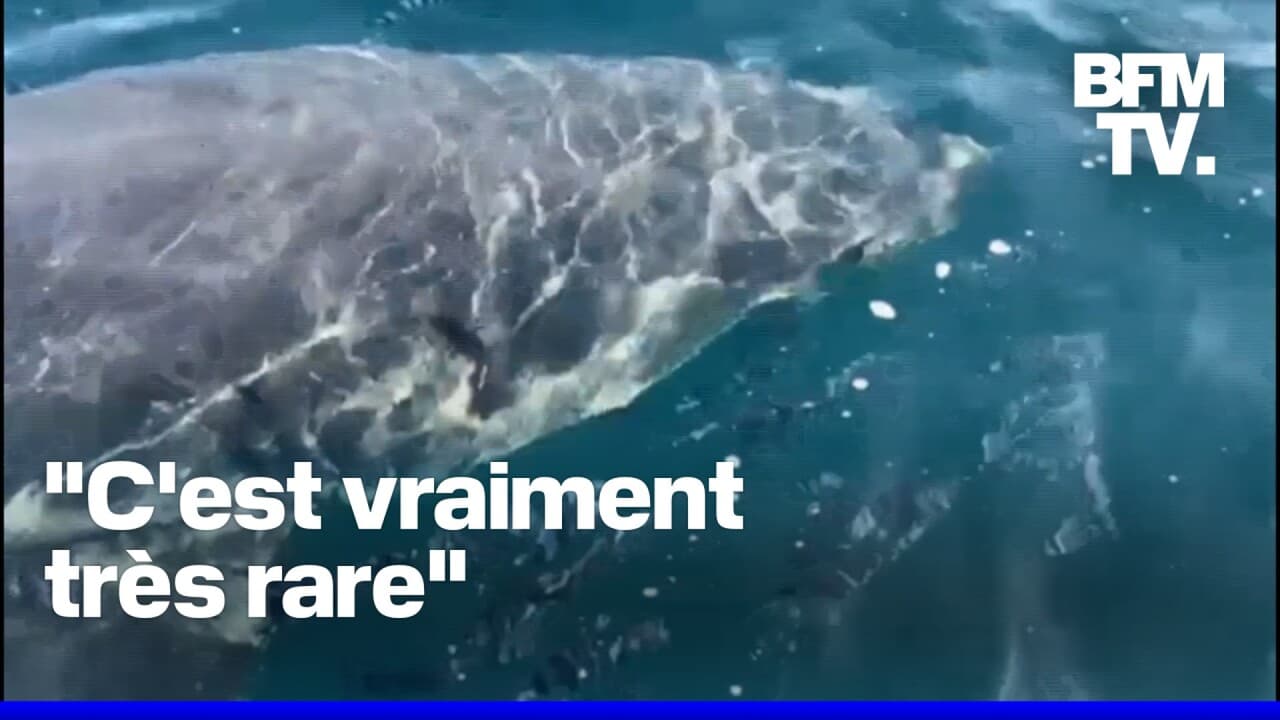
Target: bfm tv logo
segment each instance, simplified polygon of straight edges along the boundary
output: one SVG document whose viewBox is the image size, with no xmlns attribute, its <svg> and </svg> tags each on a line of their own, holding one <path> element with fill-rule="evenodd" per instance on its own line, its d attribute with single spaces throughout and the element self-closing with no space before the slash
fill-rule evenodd
<svg viewBox="0 0 1280 720">
<path fill-rule="evenodd" d="M 1074 98 L 1076 108 L 1139 108 L 1141 88 L 1155 88 L 1155 75 L 1143 70 L 1157 67 L 1160 71 L 1160 107 L 1177 108 L 1180 93 L 1185 107 L 1200 108 L 1203 99 L 1210 108 L 1224 107 L 1224 53 L 1200 53 L 1193 75 L 1186 53 L 1125 53 L 1118 57 L 1108 53 L 1076 53 L 1074 57 Z M 1171 138 L 1159 112 L 1098 112 L 1097 129 L 1110 131 L 1112 140 L 1112 175 L 1131 175 L 1134 130 L 1144 130 L 1159 175 L 1178 175 L 1182 173 L 1199 117 L 1198 112 L 1180 112 Z M 1214 176 L 1216 169 L 1215 156 L 1196 156 L 1196 174 Z"/>
</svg>

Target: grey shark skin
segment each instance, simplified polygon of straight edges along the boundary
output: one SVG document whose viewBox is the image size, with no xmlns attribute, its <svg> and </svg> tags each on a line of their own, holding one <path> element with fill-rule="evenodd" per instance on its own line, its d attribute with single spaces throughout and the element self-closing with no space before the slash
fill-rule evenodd
<svg viewBox="0 0 1280 720">
<path fill-rule="evenodd" d="M 137 490 L 120 502 L 145 500 L 158 507 L 151 526 L 129 534 L 105 533 L 88 522 L 82 498 L 42 494 L 45 461 L 177 460 L 180 476 L 288 475 L 294 460 L 309 460 L 328 481 L 343 475 L 428 474 L 503 452 L 592 414 L 623 406 L 754 304 L 804 285 L 818 267 L 856 248 L 867 259 L 947 229 L 962 173 L 982 152 L 964 138 L 908 139 L 865 91 L 819 89 L 676 59 L 605 60 L 563 56 L 442 56 L 372 48 L 310 48 L 220 56 L 108 71 L 5 99 L 5 156 L 5 678 L 10 694 L 33 697 L 224 697 L 238 694 L 263 625 L 243 617 L 243 567 L 272 560 L 285 533 L 191 532 L 179 522 L 174 498 Z M 224 569 L 227 610 L 217 621 L 130 620 L 106 598 L 102 620 L 57 620 L 49 609 L 41 570 L 53 547 L 70 547 L 78 563 L 129 563 L 122 550 L 143 547 L 166 568 L 207 561 Z"/>
</svg>

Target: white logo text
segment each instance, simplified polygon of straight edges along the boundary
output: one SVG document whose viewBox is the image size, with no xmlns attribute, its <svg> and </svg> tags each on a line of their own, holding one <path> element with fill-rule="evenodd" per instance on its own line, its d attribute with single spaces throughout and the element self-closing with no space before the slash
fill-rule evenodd
<svg viewBox="0 0 1280 720">
<path fill-rule="evenodd" d="M 1179 112 L 1172 134 L 1167 130 L 1161 112 L 1146 112 L 1139 100 L 1143 88 L 1156 88 L 1156 76 L 1150 69 L 1159 69 L 1160 108 L 1220 108 L 1224 107 L 1224 53 L 1200 53 L 1193 73 L 1187 54 L 1177 53 L 1125 53 L 1119 56 L 1106 53 L 1077 53 L 1074 57 L 1074 101 L 1077 108 L 1113 108 L 1140 109 L 1139 112 L 1097 112 L 1097 129 L 1110 131 L 1112 140 L 1112 175 L 1128 175 L 1132 174 L 1133 132 L 1140 130 L 1144 132 L 1159 175 L 1178 175 L 1182 173 L 1199 118 L 1199 112 Z M 1196 156 L 1196 174 L 1214 176 L 1216 169 L 1215 156 Z"/>
</svg>

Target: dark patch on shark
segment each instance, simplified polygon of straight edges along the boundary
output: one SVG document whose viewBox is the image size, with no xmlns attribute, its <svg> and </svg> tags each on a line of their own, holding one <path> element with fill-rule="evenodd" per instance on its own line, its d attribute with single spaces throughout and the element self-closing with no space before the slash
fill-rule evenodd
<svg viewBox="0 0 1280 720">
<path fill-rule="evenodd" d="M 478 333 L 457 319 L 446 315 L 431 315 L 428 319 L 429 325 L 441 336 L 452 351 L 472 362 L 473 368 L 468 378 L 471 394 L 469 411 L 483 419 L 510 402 L 511 394 L 490 359 L 485 343 Z"/>
</svg>

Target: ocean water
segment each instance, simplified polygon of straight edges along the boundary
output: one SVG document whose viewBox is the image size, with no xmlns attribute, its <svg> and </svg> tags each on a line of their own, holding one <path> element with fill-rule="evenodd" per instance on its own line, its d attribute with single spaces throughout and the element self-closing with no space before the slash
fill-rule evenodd
<svg viewBox="0 0 1280 720">
<path fill-rule="evenodd" d="M 97 69 L 223 52 L 366 42 L 435 53 L 567 53 L 616 58 L 675 55 L 825 86 L 867 86 L 881 94 L 907 128 L 969 136 L 990 151 L 984 167 L 966 177 L 953 229 L 873 262 L 828 266 L 805 292 L 762 304 L 625 406 L 550 433 L 506 456 L 515 470 L 557 476 L 709 474 L 715 461 L 734 456 L 744 478 L 744 530 L 518 538 L 477 548 L 467 588 L 442 588 L 414 621 L 389 621 L 365 611 L 355 621 L 281 622 L 251 655 L 250 670 L 229 694 L 252 697 L 999 698 L 1254 698 L 1275 696 L 1275 3 L 1262 0 L 953 0 L 612 2 L 476 0 L 325 3 L 253 0 L 202 3 L 24 1 L 4 4 L 6 92 L 20 93 Z M 1144 157 L 1129 178 L 1109 174 L 1109 142 L 1071 102 L 1071 53 L 1138 50 L 1226 53 L 1226 108 L 1204 113 L 1193 151 L 1217 154 L 1217 176 L 1158 176 Z M 333 506 L 324 533 L 295 534 L 282 551 L 287 562 L 351 563 L 440 541 L 408 532 L 343 530 L 344 508 Z M 526 583 L 567 568 L 576 579 L 567 598 L 545 605 L 528 602 Z M 895 308 L 890 320 L 871 313 L 873 300 Z"/>
</svg>

